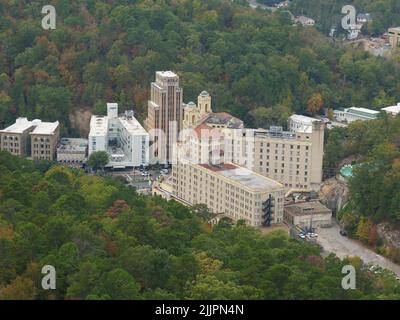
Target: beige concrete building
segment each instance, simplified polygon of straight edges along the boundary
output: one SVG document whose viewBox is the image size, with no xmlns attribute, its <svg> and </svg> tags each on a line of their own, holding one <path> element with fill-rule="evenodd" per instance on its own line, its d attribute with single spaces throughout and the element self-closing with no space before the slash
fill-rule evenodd
<svg viewBox="0 0 400 320">
<path fill-rule="evenodd" d="M 267 226 L 274 224 L 283 222 L 284 189 L 282 184 L 234 164 L 226 163 L 217 165 L 205 164 L 197 164 L 182 158 L 173 168 L 172 178 L 173 182 L 173 192 L 176 197 L 192 205 L 200 203 L 205 204 L 216 214 L 222 214 L 236 221 L 243 220 L 249 225 L 254 226 Z"/>
<path fill-rule="evenodd" d="M 321 202 L 315 201 L 317 202 L 305 202 L 288 205 L 284 206 L 284 220 L 289 226 L 294 227 L 299 226 L 300 228 L 321 227 L 326 227 L 331 226 L 332 222 L 332 211 L 320 203 Z"/>
<path fill-rule="evenodd" d="M 61 163 L 72 165 L 72 166 L 76 165 L 80 166 L 85 163 L 86 163 L 87 159 L 88 151 L 88 139 L 70 138 L 62 138 L 58 146 L 57 151 L 57 161 Z"/>
<path fill-rule="evenodd" d="M 183 103 L 182 101 L 183 91 L 179 86 L 179 77 L 174 73 L 170 71 L 160 71 L 156 73 L 156 81 L 151 84 L 151 98 L 148 104 L 148 116 L 144 124 L 145 129 L 149 132 L 152 142 L 150 157 L 150 163 L 170 163 L 173 155 L 173 147 L 178 139 L 179 132 L 182 128 L 183 116 Z"/>
<path fill-rule="evenodd" d="M 35 125 L 35 129 L 30 133 L 31 137 L 31 155 L 32 159 L 41 160 L 56 160 L 56 153 L 60 134 L 59 121 L 52 123 L 46 122 L 42 122 L 39 120 L 34 120 Z"/>
<path fill-rule="evenodd" d="M 39 159 L 54 160 L 56 155 L 56 150 L 59 139 L 59 122 L 49 123 L 51 122 L 43 122 L 39 120 L 28 121 L 28 118 L 18 118 L 14 124 L 7 128 L 0 131 L 0 149 L 5 150 L 14 155 L 29 157 L 33 159 Z"/>
<path fill-rule="evenodd" d="M 198 96 L 198 101 L 197 105 L 193 102 L 188 103 L 183 106 L 183 128 L 189 128 L 197 125 L 201 120 L 212 112 L 212 102 L 211 97 L 208 92 L 204 91 Z"/>
<path fill-rule="evenodd" d="M 395 27 L 397 28 L 390 28 L 388 29 L 389 39 L 389 43 L 392 47 L 393 48 L 397 48 L 400 44 L 400 27 Z"/>
<path fill-rule="evenodd" d="M 8 151 L 10 153 L 14 155 L 26 157 L 30 155 L 31 145 L 30 135 L 29 134 L 34 128 L 31 121 L 26 118 L 18 118 L 14 124 L 10 126 L 3 130 L 0 130 L 0 150 Z"/>
<path fill-rule="evenodd" d="M 268 130 L 261 129 L 257 130 L 253 129 L 232 129 L 224 130 L 225 136 L 224 162 L 232 162 L 244 166 L 260 174 L 275 180 L 283 184 L 286 190 L 310 191 L 318 189 L 322 180 L 323 153 L 324 139 L 324 125 L 321 121 L 312 122 L 312 130 L 308 130 L 296 132 L 289 132 L 285 131 L 280 127 L 272 127 Z"/>
</svg>

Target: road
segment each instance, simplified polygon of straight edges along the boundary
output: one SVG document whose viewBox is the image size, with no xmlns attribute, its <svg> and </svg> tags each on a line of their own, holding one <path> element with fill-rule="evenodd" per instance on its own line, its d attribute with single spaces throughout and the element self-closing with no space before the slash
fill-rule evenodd
<svg viewBox="0 0 400 320">
<path fill-rule="evenodd" d="M 400 266 L 392 262 L 386 258 L 382 256 L 377 254 L 371 250 L 362 246 L 362 245 L 355 241 L 344 236 L 341 236 L 339 232 L 340 230 L 339 225 L 335 225 L 330 228 L 319 228 L 317 232 L 318 232 L 318 243 L 323 247 L 324 251 L 331 252 L 335 253 L 339 258 L 343 258 L 347 256 L 359 256 L 365 263 L 369 264 L 369 263 L 380 266 L 387 269 L 391 270 L 395 273 L 400 277 Z"/>
<path fill-rule="evenodd" d="M 248 0 L 248 2 L 250 6 L 251 7 L 255 9 L 256 8 L 267 9 L 273 11 L 277 10 L 276 9 L 275 7 L 269 7 L 265 5 L 259 3 L 255 0 Z"/>
</svg>

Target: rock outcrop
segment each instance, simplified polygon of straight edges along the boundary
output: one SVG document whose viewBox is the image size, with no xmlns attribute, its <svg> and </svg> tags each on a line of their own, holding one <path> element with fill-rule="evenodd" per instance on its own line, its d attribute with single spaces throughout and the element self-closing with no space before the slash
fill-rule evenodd
<svg viewBox="0 0 400 320">
<path fill-rule="evenodd" d="M 327 207 L 335 214 L 346 204 L 349 198 L 348 186 L 344 181 L 338 180 L 335 177 L 331 179 L 327 180 L 322 184 L 318 195 L 321 202 Z"/>
</svg>

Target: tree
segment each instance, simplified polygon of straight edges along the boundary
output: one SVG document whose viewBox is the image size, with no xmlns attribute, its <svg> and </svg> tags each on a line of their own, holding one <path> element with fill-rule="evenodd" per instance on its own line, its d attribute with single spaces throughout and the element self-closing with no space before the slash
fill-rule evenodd
<svg viewBox="0 0 400 320">
<path fill-rule="evenodd" d="M 204 204 L 197 204 L 191 207 L 191 211 L 196 215 L 203 219 L 204 221 L 209 222 L 215 217 L 215 214 Z"/>
<path fill-rule="evenodd" d="M 321 94 L 319 93 L 315 93 L 317 94 L 313 94 L 308 101 L 307 106 L 307 111 L 310 113 L 314 114 L 318 112 L 324 105 L 324 102 Z"/>
<path fill-rule="evenodd" d="M 99 151 L 92 153 L 89 158 L 87 164 L 89 167 L 96 171 L 99 169 L 105 170 L 104 169 L 104 167 L 108 164 L 109 160 L 109 156 L 108 156 L 107 152 L 103 151 Z"/>
<path fill-rule="evenodd" d="M 116 300 L 135 300 L 140 298 L 139 291 L 140 287 L 133 277 L 123 269 L 117 268 L 106 274 L 104 281 L 104 294 L 108 295 L 111 299 Z"/>
<path fill-rule="evenodd" d="M 0 300 L 34 300 L 36 296 L 37 289 L 36 289 L 32 280 L 30 279 L 19 276 L 13 280 L 10 284 L 3 288 L 0 288 Z"/>
</svg>

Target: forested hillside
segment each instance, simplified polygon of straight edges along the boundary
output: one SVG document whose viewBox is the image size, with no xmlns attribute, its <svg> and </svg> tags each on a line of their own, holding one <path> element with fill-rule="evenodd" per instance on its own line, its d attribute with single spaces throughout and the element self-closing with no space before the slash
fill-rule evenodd
<svg viewBox="0 0 400 320">
<path fill-rule="evenodd" d="M 0 152 L 0 299 L 278 299 L 400 299 L 400 285 L 390 273 L 373 274 L 356 259 L 340 261 L 332 255 L 322 258 L 318 247 L 291 239 L 279 232 L 264 236 L 257 230 L 240 223 L 234 226 L 223 220 L 212 229 L 189 208 L 157 198 L 138 196 L 132 188 L 124 186 L 121 182 L 98 176 L 84 176 L 82 172 L 55 166 L 50 168 L 48 163 L 34 163 Z M 57 288 L 54 292 L 41 290 L 41 267 L 48 264 L 53 265 L 57 273 Z M 343 290 L 341 286 L 343 265 L 352 263 L 357 268 L 357 290 Z"/>
<path fill-rule="evenodd" d="M 320 107 L 358 106 L 379 108 L 400 98 L 400 76 L 398 64 L 374 57 L 360 51 L 344 50 L 331 44 L 315 30 L 294 27 L 285 14 L 273 15 L 225 0 L 112 0 L 76 1 L 62 0 L 20 1 L 2 0 L 0 6 L 0 128 L 10 123 L 18 116 L 62 121 L 69 134 L 77 134 L 68 117 L 74 111 L 90 110 L 96 113 L 104 112 L 106 101 L 118 101 L 123 109 L 135 107 L 141 119 L 145 116 L 150 84 L 156 70 L 172 69 L 181 76 L 185 102 L 194 100 L 200 91 L 207 90 L 213 95 L 214 109 L 227 111 L 245 119 L 249 125 L 264 126 L 270 123 L 284 123 L 288 114 L 293 111 L 302 113 L 306 111 L 317 112 Z M 51 2 L 57 9 L 57 30 L 44 31 L 41 27 L 41 7 Z"/>
<path fill-rule="evenodd" d="M 344 15 L 341 12 L 343 6 L 348 5 L 353 5 L 356 9 L 358 13 L 370 13 L 373 20 L 367 26 L 363 27 L 362 32 L 374 35 L 382 35 L 390 27 L 397 27 L 400 23 L 400 2 L 397 0 L 334 0 L 292 0 L 291 10 L 296 14 L 302 14 L 315 18 L 317 27 L 326 34 L 328 34 L 331 27 L 334 25 L 339 28 L 341 28 L 341 20 Z"/>
</svg>

